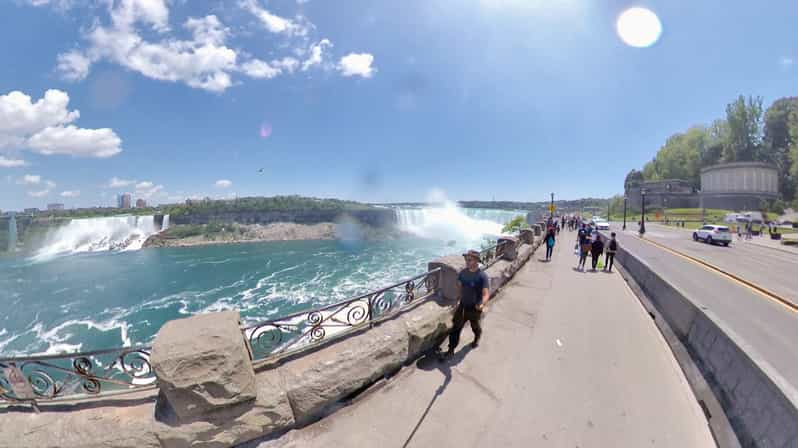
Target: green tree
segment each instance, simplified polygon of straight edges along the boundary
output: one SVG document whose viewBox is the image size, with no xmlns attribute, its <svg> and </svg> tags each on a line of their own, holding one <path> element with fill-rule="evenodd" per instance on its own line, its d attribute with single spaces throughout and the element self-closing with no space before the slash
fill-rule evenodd
<svg viewBox="0 0 798 448">
<path fill-rule="evenodd" d="M 746 100 L 741 94 L 735 101 L 726 106 L 726 120 L 728 124 L 728 138 L 725 143 L 723 157 L 725 162 L 744 161 L 752 161 L 759 160 L 762 137 L 762 97 L 750 97 Z"/>
<path fill-rule="evenodd" d="M 512 219 L 512 220 L 505 224 L 502 230 L 502 233 L 513 233 L 523 228 L 529 227 L 527 223 L 524 216 L 518 215 Z"/>
<path fill-rule="evenodd" d="M 644 181 L 644 177 L 643 172 L 633 169 L 627 174 L 624 183 L 624 191 L 628 191 L 631 188 L 639 187 L 642 183 Z"/>
<path fill-rule="evenodd" d="M 792 151 L 797 154 L 792 154 L 791 150 L 798 146 L 798 97 L 791 97 L 777 99 L 765 112 L 763 147 L 761 160 L 774 164 L 778 170 L 780 191 L 785 199 L 789 201 L 795 196 L 798 169 L 794 170 L 793 167 L 798 167 L 794 161 L 798 155 L 798 151 Z"/>
</svg>

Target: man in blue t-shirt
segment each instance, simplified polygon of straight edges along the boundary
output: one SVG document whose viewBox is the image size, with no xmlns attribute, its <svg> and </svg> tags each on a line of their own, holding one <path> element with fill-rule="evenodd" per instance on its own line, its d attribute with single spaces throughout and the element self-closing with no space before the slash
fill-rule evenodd
<svg viewBox="0 0 798 448">
<path fill-rule="evenodd" d="M 484 308 L 488 302 L 490 294 L 489 277 L 479 268 L 480 254 L 474 250 L 470 250 L 464 256 L 466 260 L 466 268 L 460 271 L 458 275 L 458 281 L 460 289 L 459 303 L 455 311 L 453 319 L 453 327 L 449 336 L 449 347 L 445 356 L 447 359 L 452 357 L 459 342 L 461 332 L 467 320 L 470 324 L 475 337 L 471 345 L 472 348 L 477 348 L 482 331 L 480 322 Z"/>
</svg>

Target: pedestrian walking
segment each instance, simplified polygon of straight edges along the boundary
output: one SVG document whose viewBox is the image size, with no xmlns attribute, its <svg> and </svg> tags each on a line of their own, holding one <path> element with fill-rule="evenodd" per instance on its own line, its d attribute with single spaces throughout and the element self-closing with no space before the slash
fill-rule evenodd
<svg viewBox="0 0 798 448">
<path fill-rule="evenodd" d="M 577 269 L 584 271 L 587 256 L 591 249 L 591 242 L 589 237 L 586 232 L 580 233 L 579 246 L 579 259 Z"/>
<path fill-rule="evenodd" d="M 604 271 L 612 272 L 612 268 L 614 261 L 615 254 L 618 248 L 618 244 L 616 238 L 616 232 L 611 232 L 611 238 L 607 245 L 606 252 Z"/>
<path fill-rule="evenodd" d="M 604 249 L 604 245 L 601 239 L 601 235 L 597 235 L 591 246 L 591 253 L 592 271 L 596 272 L 597 264 L 603 254 Z"/>
<path fill-rule="evenodd" d="M 555 244 L 556 240 L 555 233 L 551 228 L 546 236 L 545 240 L 546 246 L 546 261 L 550 261 L 553 252 L 553 248 Z"/>
<path fill-rule="evenodd" d="M 458 284 L 460 288 L 459 299 L 453 318 L 453 327 L 449 335 L 449 342 L 448 349 L 444 357 L 450 360 L 459 342 L 461 333 L 466 321 L 468 321 L 474 334 L 474 339 L 471 344 L 471 348 L 477 348 L 482 334 L 481 323 L 482 314 L 490 295 L 490 279 L 479 267 L 480 253 L 474 250 L 470 250 L 464 254 L 466 261 L 466 267 L 458 273 Z"/>
</svg>

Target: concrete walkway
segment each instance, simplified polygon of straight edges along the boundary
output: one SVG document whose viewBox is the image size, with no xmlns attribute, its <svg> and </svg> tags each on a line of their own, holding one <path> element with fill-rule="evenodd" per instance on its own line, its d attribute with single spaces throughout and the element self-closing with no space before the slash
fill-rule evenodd
<svg viewBox="0 0 798 448">
<path fill-rule="evenodd" d="M 249 444 L 245 447 L 489 447 L 706 447 L 715 446 L 705 419 L 675 359 L 654 324 L 618 274 L 575 272 L 576 257 L 571 254 L 572 233 L 564 233 L 552 263 L 539 262 L 540 250 L 490 304 L 484 323 L 483 343 L 474 351 L 464 345 L 451 362 L 441 363 L 426 357 L 359 401 L 310 426 L 290 432 L 278 440 Z M 467 326 L 461 342 L 466 345 L 472 338 Z"/>
</svg>

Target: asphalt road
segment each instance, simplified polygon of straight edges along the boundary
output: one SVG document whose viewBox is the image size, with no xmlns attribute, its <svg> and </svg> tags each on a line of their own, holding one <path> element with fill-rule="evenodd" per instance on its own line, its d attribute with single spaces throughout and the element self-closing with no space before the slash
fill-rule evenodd
<svg viewBox="0 0 798 448">
<path fill-rule="evenodd" d="M 717 245 L 711 245 L 701 242 L 692 241 L 692 232 L 677 228 L 654 224 L 647 226 L 646 238 L 654 240 L 674 249 L 700 259 L 763 287 L 798 305 L 798 255 L 763 247 L 735 238 L 728 248 Z"/>
<path fill-rule="evenodd" d="M 611 228 L 618 233 L 619 243 L 642 258 L 665 279 L 680 289 L 697 306 L 711 310 L 722 322 L 748 345 L 748 355 L 760 362 L 766 362 L 794 388 L 798 388 L 798 350 L 795 345 L 798 340 L 798 314 L 781 304 L 765 297 L 752 289 L 706 268 L 639 239 L 636 235 L 637 226 L 628 226 L 627 232 L 620 232 L 620 225 L 614 223 Z M 730 247 L 714 246 L 692 241 L 690 232 L 650 224 L 645 237 L 668 247 L 701 259 L 795 301 L 798 296 L 798 256 L 752 245 L 734 244 Z"/>
</svg>

